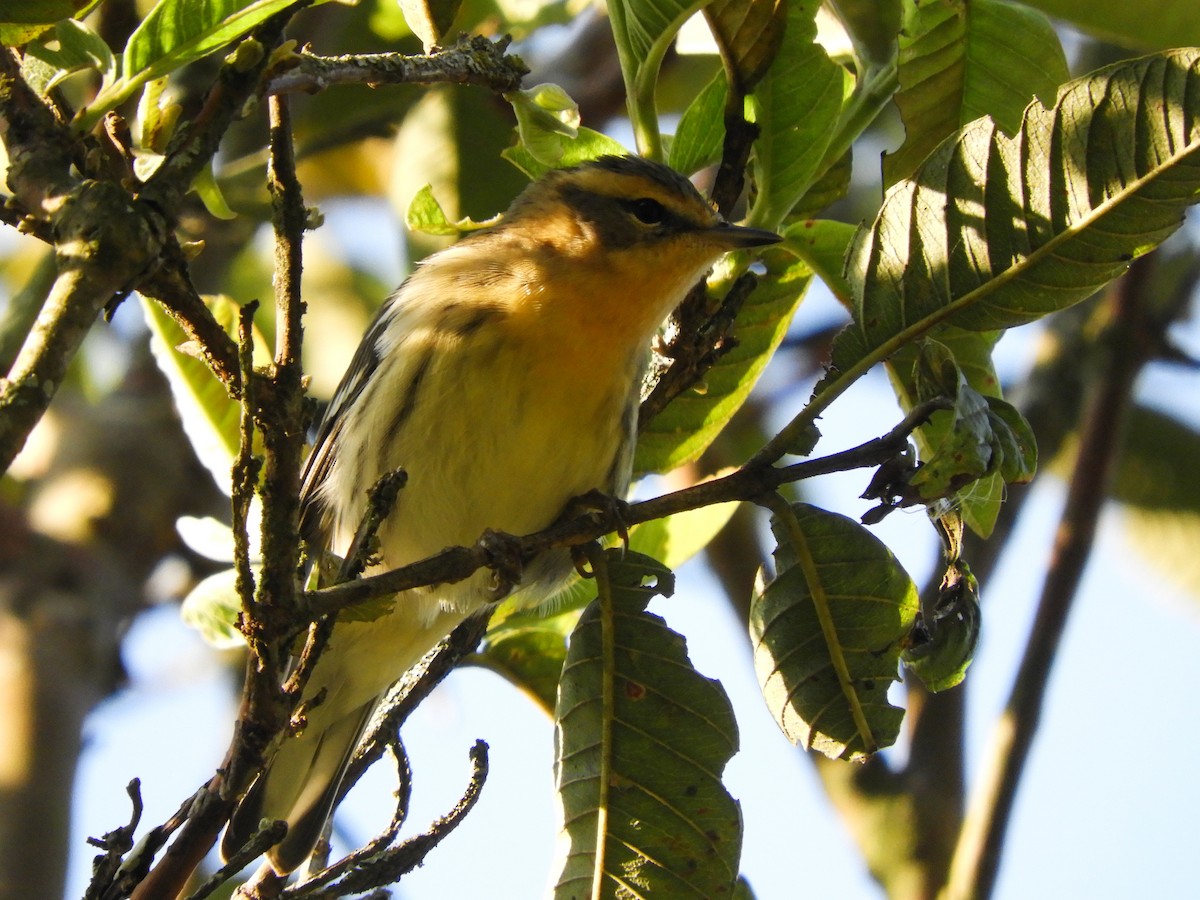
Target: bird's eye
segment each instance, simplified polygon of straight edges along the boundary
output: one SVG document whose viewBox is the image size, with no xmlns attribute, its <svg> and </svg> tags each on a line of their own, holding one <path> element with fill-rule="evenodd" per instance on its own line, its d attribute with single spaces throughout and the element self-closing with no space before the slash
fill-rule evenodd
<svg viewBox="0 0 1200 900">
<path fill-rule="evenodd" d="M 659 225 L 666 219 L 666 210 L 658 201 L 648 198 L 641 198 L 630 202 L 629 208 L 634 217 L 643 224 L 650 225 Z"/>
</svg>

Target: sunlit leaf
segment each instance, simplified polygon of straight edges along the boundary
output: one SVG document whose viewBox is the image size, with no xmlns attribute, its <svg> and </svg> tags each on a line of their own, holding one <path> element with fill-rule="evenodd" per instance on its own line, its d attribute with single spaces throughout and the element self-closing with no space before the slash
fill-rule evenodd
<svg viewBox="0 0 1200 900">
<path fill-rule="evenodd" d="M 771 526 L 778 542 L 775 557 L 779 574 L 751 601 L 750 630 L 759 682 L 768 707 L 785 735 L 799 746 L 815 749 L 832 758 L 861 759 L 895 742 L 904 712 L 887 701 L 888 688 L 898 677 L 899 654 L 916 618 L 918 602 L 916 587 L 885 545 L 862 526 L 845 517 L 805 504 L 792 504 L 790 518 L 774 515 Z"/>
<path fill-rule="evenodd" d="M 271 16 L 294 4 L 296 0 L 159 0 L 129 37 L 122 55 L 120 77 L 101 91 L 88 106 L 81 110 L 74 125 L 78 130 L 87 131 L 108 111 L 132 96 L 148 81 L 161 77 L 242 37 Z M 265 48 L 244 50 L 245 63 L 254 52 L 265 53 Z"/>
<path fill-rule="evenodd" d="M 566 856 L 554 897 L 716 897 L 732 895 L 742 841 L 740 808 L 721 783 L 720 775 L 739 744 L 730 702 L 720 684 L 697 673 L 688 659 L 685 639 L 644 608 L 651 596 L 668 586 L 669 572 L 648 559 L 609 551 L 612 601 L 590 605 L 572 636 L 558 696 L 556 780 L 561 803 Z"/>
<path fill-rule="evenodd" d="M 759 227 L 776 229 L 815 182 L 853 79 L 845 69 L 830 60 L 824 49 L 813 41 L 817 32 L 812 20 L 813 8 L 789 4 L 786 33 L 775 63 L 747 102 L 747 112 L 761 131 L 753 150 L 753 172 L 757 191 L 747 221 Z"/>
</svg>

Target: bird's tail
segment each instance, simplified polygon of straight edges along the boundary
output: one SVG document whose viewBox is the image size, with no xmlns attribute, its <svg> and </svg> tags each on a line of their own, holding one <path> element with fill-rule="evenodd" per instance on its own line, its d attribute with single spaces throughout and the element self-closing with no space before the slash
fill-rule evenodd
<svg viewBox="0 0 1200 900">
<path fill-rule="evenodd" d="M 308 683 L 309 694 L 325 689 L 324 700 L 310 709 L 306 730 L 282 741 L 276 753 L 235 809 L 222 842 L 222 855 L 227 859 L 249 841 L 263 820 L 285 820 L 289 826 L 285 838 L 265 855 L 280 875 L 297 869 L 311 854 L 338 795 L 343 775 L 380 695 L 468 616 L 466 610 L 438 610 L 431 615 L 413 616 L 412 598 L 401 596 L 393 613 L 373 621 L 347 621 L 336 624 L 328 645 Z"/>
</svg>

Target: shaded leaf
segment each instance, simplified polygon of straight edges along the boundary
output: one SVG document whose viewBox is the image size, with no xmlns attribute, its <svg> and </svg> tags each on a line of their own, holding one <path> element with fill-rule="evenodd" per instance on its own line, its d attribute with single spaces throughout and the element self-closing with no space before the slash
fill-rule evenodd
<svg viewBox="0 0 1200 900">
<path fill-rule="evenodd" d="M 694 389 L 677 397 L 639 433 L 634 465 L 637 474 L 668 471 L 699 457 L 743 403 L 782 340 L 811 280 L 811 273 L 803 263 L 781 265 L 768 263 L 768 270 L 739 312 L 733 335 L 738 343 L 708 371 L 700 390 Z"/>
<path fill-rule="evenodd" d="M 1132 258 L 1154 247 L 1179 226 L 1184 209 L 1195 201 L 1200 184 L 1200 50 L 1172 52 L 1110 67 L 1064 86 L 1052 110 L 1035 103 L 1027 109 L 1019 134 L 1009 139 L 987 119 L 970 124 L 952 141 L 945 142 L 911 179 L 891 189 L 873 226 L 861 230 L 849 253 L 848 275 L 857 300 L 854 323 L 839 335 L 833 346 L 833 370 L 816 388 L 825 404 L 870 365 L 943 322 L 978 331 L 1014 327 L 1080 301 L 1122 272 Z"/>
<path fill-rule="evenodd" d="M 1060 84 L 1069 77 L 1065 57 L 1054 29 L 1041 13 L 1005 0 L 931 0 L 919 3 L 907 0 L 899 40 L 898 73 L 900 88 L 895 97 L 906 129 L 906 140 L 899 150 L 883 157 L 884 187 L 910 175 L 941 141 L 972 120 L 988 115 L 1009 134 L 1019 129 L 1023 110 L 1035 96 L 1048 103 Z"/>
<path fill-rule="evenodd" d="M 661 618 L 644 612 L 648 599 L 662 588 L 670 573 L 649 559 L 611 551 L 607 555 L 612 597 L 589 606 L 572 637 L 558 697 L 556 778 L 562 807 L 566 860 L 554 894 L 556 898 L 656 896 L 708 898 L 731 895 L 737 876 L 741 842 L 740 807 L 723 787 L 719 776 L 739 744 L 730 701 L 718 682 L 702 677 L 688 661 L 685 638 L 669 629 Z M 658 587 L 643 587 L 645 579 L 656 579 Z"/>
<path fill-rule="evenodd" d="M 786 736 L 799 746 L 815 749 L 832 758 L 860 759 L 895 742 L 904 712 L 887 701 L 888 686 L 897 679 L 900 650 L 914 623 L 918 607 L 917 589 L 887 547 L 857 522 L 809 505 L 792 504 L 791 519 L 771 518 L 778 545 L 774 553 L 779 574 L 751 601 L 750 630 L 759 682 L 769 709 Z"/>
<path fill-rule="evenodd" d="M 721 55 L 726 71 L 731 74 L 736 93 L 742 95 L 751 92 L 767 71 L 780 49 L 784 35 L 787 6 L 782 0 L 714 0 L 703 11 Z"/>
<path fill-rule="evenodd" d="M 1025 0 L 1028 5 L 1039 8 L 1053 16 L 1067 20 L 1081 29 L 1118 45 L 1143 50 L 1161 50 L 1175 47 L 1200 45 L 1200 20 L 1192 3 L 1178 0 L 1140 0 L 1135 4 L 1117 0 Z"/>
<path fill-rule="evenodd" d="M 106 42 L 88 26 L 73 19 L 67 19 L 56 24 L 53 30 L 53 37 L 58 46 L 50 49 L 45 42 L 31 43 L 26 49 L 22 65 L 23 72 L 30 73 L 33 60 L 42 62 L 49 68 L 48 72 L 27 79 L 32 87 L 43 95 L 75 72 L 97 70 L 107 81 L 114 77 L 116 64 L 114 57 Z"/>
</svg>

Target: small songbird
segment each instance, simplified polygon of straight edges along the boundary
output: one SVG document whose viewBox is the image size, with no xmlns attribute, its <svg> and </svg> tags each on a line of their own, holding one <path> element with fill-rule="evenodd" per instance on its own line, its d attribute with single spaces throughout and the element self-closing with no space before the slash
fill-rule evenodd
<svg viewBox="0 0 1200 900">
<path fill-rule="evenodd" d="M 383 473 L 403 466 L 409 478 L 380 533 L 380 570 L 401 567 L 453 545 L 472 545 L 487 528 L 520 535 L 552 525 L 573 499 L 594 491 L 621 497 L 629 485 L 642 373 L 655 332 L 682 298 L 726 251 L 778 242 L 773 232 L 727 224 L 686 178 L 665 166 L 637 157 L 607 157 L 545 175 L 517 197 L 498 225 L 474 234 L 425 260 L 376 315 L 330 405 L 303 474 L 301 528 L 308 543 L 343 556 L 365 511 L 367 491 Z M 306 688 L 308 697 L 324 689 L 324 699 L 309 711 L 304 731 L 284 741 L 235 813 L 222 845 L 227 856 L 245 843 L 263 818 L 287 820 L 289 832 L 267 855 L 277 873 L 293 871 L 310 855 L 333 803 L 344 771 L 379 697 L 448 633 L 489 602 L 489 572 L 462 581 L 398 595 L 391 611 L 375 621 L 338 621 Z M 568 554 L 539 556 L 524 572 L 520 597 L 531 607 L 551 593 L 572 572 Z"/>
</svg>

